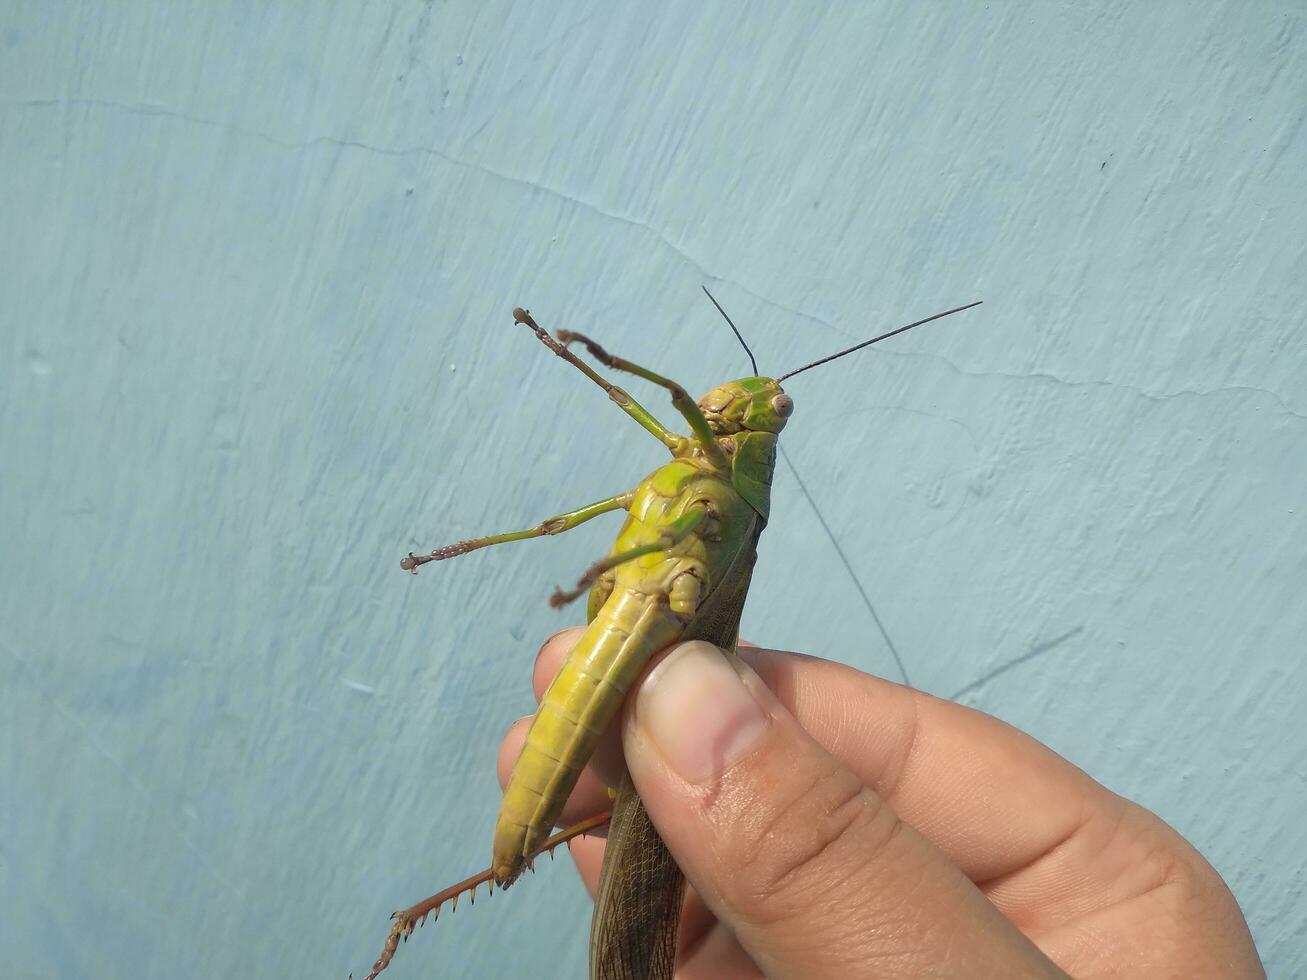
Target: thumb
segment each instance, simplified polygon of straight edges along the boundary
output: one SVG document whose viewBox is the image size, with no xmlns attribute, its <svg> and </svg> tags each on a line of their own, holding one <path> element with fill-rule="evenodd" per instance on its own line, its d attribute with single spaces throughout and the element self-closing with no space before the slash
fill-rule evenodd
<svg viewBox="0 0 1307 980">
<path fill-rule="evenodd" d="M 811 738 L 748 667 L 707 643 L 696 640 L 673 648 L 645 676 L 623 729 L 627 762 L 650 816 L 692 885 L 768 977 L 1048 976 L 1063 976 L 940 851 L 899 820 L 889 806 Z"/>
</svg>

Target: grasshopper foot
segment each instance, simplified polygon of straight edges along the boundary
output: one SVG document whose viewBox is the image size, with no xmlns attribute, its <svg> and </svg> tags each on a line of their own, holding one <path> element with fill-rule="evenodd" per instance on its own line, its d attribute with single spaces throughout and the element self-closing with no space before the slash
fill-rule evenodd
<svg viewBox="0 0 1307 980">
<path fill-rule="evenodd" d="M 468 553 L 487 544 L 486 539 L 462 541 L 435 549 L 429 555 L 417 556 L 411 552 L 400 562 L 401 568 L 416 575 L 417 566 L 434 561 L 442 561 Z"/>
<path fill-rule="evenodd" d="M 418 922 L 412 914 L 413 909 L 394 912 L 391 917 L 395 922 L 391 929 L 381 954 L 373 966 L 370 973 L 362 980 L 375 980 L 380 973 L 387 968 L 395 953 L 401 939 L 406 941 Z M 349 980 L 353 980 L 352 973 Z M 424 914 L 421 919 L 426 919 Z"/>
<path fill-rule="evenodd" d="M 588 590 L 590 584 L 586 584 L 573 590 L 565 591 L 556 586 L 554 591 L 548 600 L 549 604 L 552 608 L 559 609 L 575 600 Z"/>
</svg>

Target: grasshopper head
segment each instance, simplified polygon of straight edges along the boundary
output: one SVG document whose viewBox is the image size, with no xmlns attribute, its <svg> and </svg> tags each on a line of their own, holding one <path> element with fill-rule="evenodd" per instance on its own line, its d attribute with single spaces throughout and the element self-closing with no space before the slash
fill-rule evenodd
<svg viewBox="0 0 1307 980">
<path fill-rule="evenodd" d="M 729 435 L 745 430 L 777 434 L 782 430 L 793 409 L 793 401 L 781 388 L 779 381 L 764 377 L 749 377 L 723 384 L 713 389 L 698 400 L 698 404 L 716 435 Z"/>
</svg>

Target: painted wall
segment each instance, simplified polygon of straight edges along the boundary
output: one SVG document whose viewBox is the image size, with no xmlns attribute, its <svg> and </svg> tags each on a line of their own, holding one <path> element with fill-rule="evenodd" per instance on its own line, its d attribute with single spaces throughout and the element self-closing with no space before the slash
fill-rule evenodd
<svg viewBox="0 0 1307 980">
<path fill-rule="evenodd" d="M 791 383 L 796 404 L 745 635 L 897 676 L 1006 718 L 1175 825 L 1211 859 L 1239 896 L 1273 976 L 1307 973 L 1307 720 L 1303 657 L 1307 618 L 1307 12 L 1300 3 L 666 4 L 118 3 L 33 0 L 0 8 L 0 534 L 0 877 L 2 973 L 20 977 L 341 976 L 371 964 L 392 909 L 485 864 L 497 798 L 492 762 L 501 731 L 531 706 L 528 675 L 538 641 L 579 614 L 548 610 L 545 595 L 604 551 L 614 524 L 473 556 L 407 579 L 398 557 L 470 534 L 510 529 L 625 488 L 662 459 L 659 448 L 510 320 L 519 303 L 549 326 L 573 326 L 699 390 L 748 371 L 740 350 L 698 289 L 706 282 L 746 332 L 765 371 L 783 370 L 903 322 L 980 297 L 986 305 Z M 410 942 L 390 976 L 581 974 L 589 904 L 562 863 Z"/>
</svg>

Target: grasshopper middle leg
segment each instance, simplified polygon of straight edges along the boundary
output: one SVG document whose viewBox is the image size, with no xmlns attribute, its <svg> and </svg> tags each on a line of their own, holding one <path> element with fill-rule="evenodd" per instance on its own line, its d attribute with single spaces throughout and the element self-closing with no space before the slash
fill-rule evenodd
<svg viewBox="0 0 1307 980">
<path fill-rule="evenodd" d="M 411 553 L 401 560 L 401 568 L 416 574 L 417 567 L 428 562 L 445 560 L 491 545 L 561 533 L 606 512 L 629 508 L 634 492 L 629 491 L 596 502 L 575 510 L 551 517 L 532 528 L 466 540 L 438 548 L 426 555 L 418 556 Z"/>
<path fill-rule="evenodd" d="M 665 530 L 655 542 L 611 555 L 590 566 L 581 577 L 574 588 L 566 591 L 558 589 L 550 596 L 549 604 L 556 609 L 574 600 L 584 593 L 606 572 L 626 562 L 667 549 L 682 540 L 704 521 L 707 515 L 703 507 L 696 507 L 687 511 L 667 526 Z"/>
</svg>

